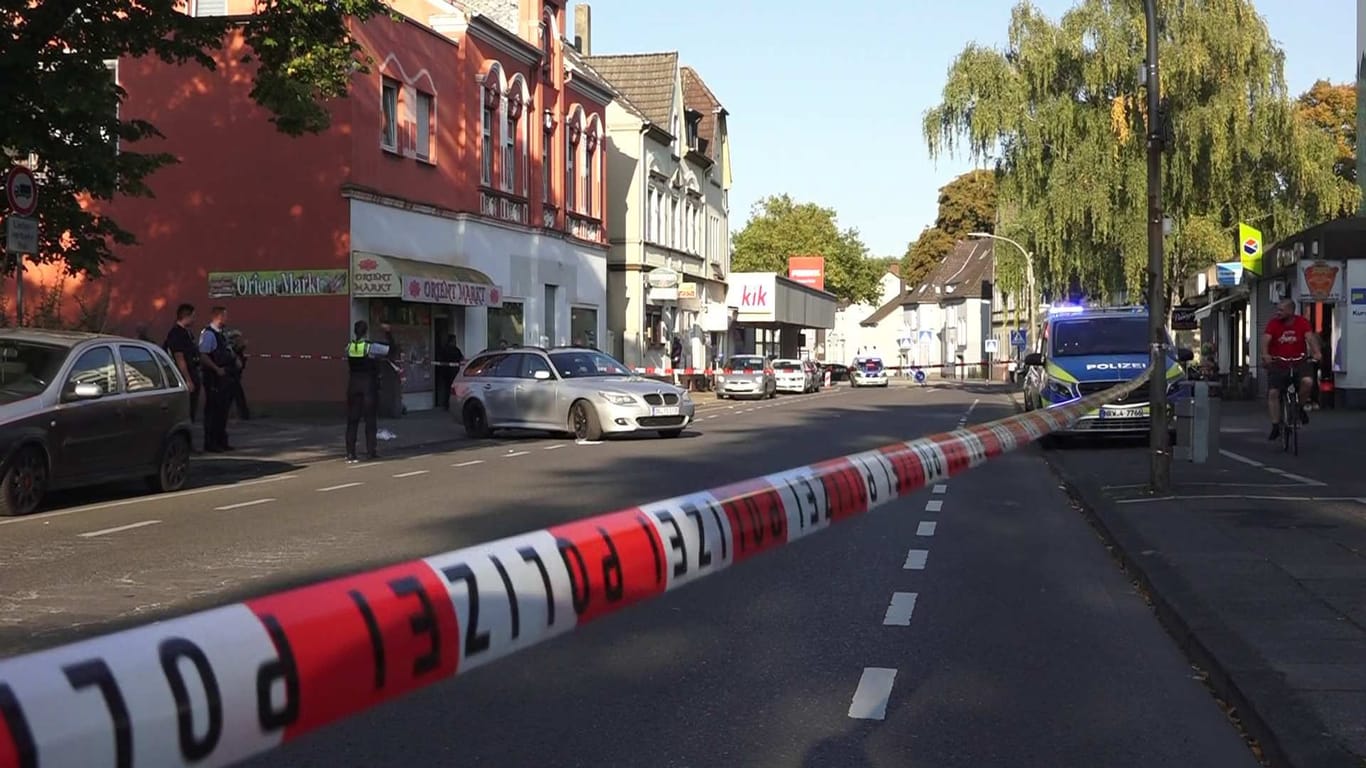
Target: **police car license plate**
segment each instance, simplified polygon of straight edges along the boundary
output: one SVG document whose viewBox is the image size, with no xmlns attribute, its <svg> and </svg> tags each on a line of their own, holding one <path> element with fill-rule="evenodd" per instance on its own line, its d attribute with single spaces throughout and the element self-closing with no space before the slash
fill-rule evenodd
<svg viewBox="0 0 1366 768">
<path fill-rule="evenodd" d="M 652 408 L 652 416 L 676 416 L 680 414 L 680 408 L 677 406 L 665 406 L 663 407 L 656 407 Z"/>
<path fill-rule="evenodd" d="M 1119 419 L 1147 417 L 1149 412 L 1147 407 L 1136 407 L 1132 408 L 1119 408 L 1106 410 L 1102 408 L 1101 415 L 1102 419 Z"/>
</svg>

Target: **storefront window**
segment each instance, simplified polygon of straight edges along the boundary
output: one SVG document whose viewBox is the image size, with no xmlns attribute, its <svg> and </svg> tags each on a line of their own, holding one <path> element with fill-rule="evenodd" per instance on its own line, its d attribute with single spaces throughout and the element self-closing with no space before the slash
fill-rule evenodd
<svg viewBox="0 0 1366 768">
<path fill-rule="evenodd" d="M 384 338 L 380 325 L 388 322 L 398 347 L 398 357 L 403 375 L 403 393 L 431 392 L 434 388 L 433 367 L 433 342 L 431 309 L 430 305 L 405 303 L 397 300 L 370 300 L 371 339 L 379 341 Z"/>
<path fill-rule="evenodd" d="M 504 343 L 510 346 L 524 344 L 524 305 L 520 302 L 504 301 L 502 308 L 489 308 L 488 313 L 488 344 L 491 349 L 499 348 Z"/>
<path fill-rule="evenodd" d="M 597 309 L 571 307 L 571 344 L 595 348 L 599 348 L 596 332 L 597 328 Z"/>
</svg>

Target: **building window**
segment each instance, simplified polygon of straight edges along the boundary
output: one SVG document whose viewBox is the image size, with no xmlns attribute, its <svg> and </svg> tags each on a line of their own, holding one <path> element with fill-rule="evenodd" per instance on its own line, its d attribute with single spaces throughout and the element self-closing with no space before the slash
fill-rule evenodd
<svg viewBox="0 0 1366 768">
<path fill-rule="evenodd" d="M 589 133 L 585 149 L 585 157 L 583 173 L 584 181 L 584 193 L 583 210 L 590 217 L 596 216 L 596 179 L 597 137 L 595 133 Z"/>
<path fill-rule="evenodd" d="M 694 119 L 689 119 L 687 126 L 687 147 L 691 150 L 698 150 L 699 127 L 698 120 Z"/>
<path fill-rule="evenodd" d="M 568 211 L 578 211 L 578 206 L 576 157 L 580 130 L 577 125 L 571 125 L 566 133 L 566 153 L 565 164 L 566 172 L 565 176 L 566 186 L 564 195 L 565 199 L 565 206 Z"/>
<path fill-rule="evenodd" d="M 644 239 L 648 242 L 654 242 L 656 235 L 656 226 L 655 222 L 657 208 L 656 191 L 652 186 L 647 189 L 647 195 L 644 226 Z"/>
<path fill-rule="evenodd" d="M 680 236 L 679 229 L 679 200 L 675 197 L 671 197 L 668 224 L 667 245 L 672 248 L 678 248 Z"/>
<path fill-rule="evenodd" d="M 429 94 L 418 92 L 415 99 L 416 113 L 416 145 L 415 150 L 417 158 L 426 161 L 430 161 L 432 156 L 431 149 L 431 139 L 435 118 L 434 97 Z"/>
<path fill-rule="evenodd" d="M 504 190 L 510 192 L 515 192 L 515 182 L 517 178 L 517 164 L 516 145 L 521 107 L 520 98 L 515 96 L 509 98 L 506 102 L 505 110 L 506 118 L 503 137 L 501 183 Z"/>
<path fill-rule="evenodd" d="M 120 141 L 118 132 L 119 122 L 121 118 L 121 104 L 117 92 L 119 85 L 119 68 L 117 59 L 110 59 L 103 62 L 110 74 L 113 87 L 110 93 L 113 103 L 113 108 L 112 112 L 113 124 L 106 128 L 102 128 L 100 132 L 103 139 L 112 145 L 115 155 L 120 151 Z"/>
<path fill-rule="evenodd" d="M 387 78 L 382 78 L 382 123 L 381 148 L 391 151 L 398 151 L 398 118 L 399 86 L 398 82 Z"/>
<path fill-rule="evenodd" d="M 525 344 L 524 302 L 520 301 L 509 301 L 505 299 L 501 307 L 487 309 L 488 348 L 496 349 L 505 344 L 509 346 Z"/>
<path fill-rule="evenodd" d="M 539 26 L 539 39 L 542 61 L 541 60 L 542 69 L 547 72 L 552 70 L 553 42 L 553 18 L 552 13 L 548 10 L 543 13 L 542 20 Z"/>
<path fill-rule="evenodd" d="M 542 166 L 542 187 L 543 205 L 553 205 L 551 185 L 553 170 L 553 131 L 546 129 L 543 133 Z"/>
<path fill-rule="evenodd" d="M 480 149 L 481 161 L 481 183 L 485 185 L 491 185 L 493 169 L 493 132 L 494 116 L 497 100 L 497 91 L 490 89 L 484 89 L 482 103 L 481 145 Z"/>
</svg>

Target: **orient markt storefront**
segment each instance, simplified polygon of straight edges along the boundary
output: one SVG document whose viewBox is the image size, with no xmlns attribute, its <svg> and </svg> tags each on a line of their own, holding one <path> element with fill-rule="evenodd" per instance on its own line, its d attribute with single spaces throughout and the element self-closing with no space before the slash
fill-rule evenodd
<svg viewBox="0 0 1366 768">
<path fill-rule="evenodd" d="M 381 339 L 380 324 L 388 323 L 398 346 L 402 402 L 406 410 L 425 410 L 444 405 L 450 380 L 455 371 L 454 346 L 467 358 L 491 345 L 489 340 L 506 325 L 521 326 L 521 304 L 504 303 L 501 289 L 486 274 L 467 267 L 432 263 L 362 252 L 353 252 L 351 268 L 352 319 L 369 321 L 372 339 Z"/>
</svg>

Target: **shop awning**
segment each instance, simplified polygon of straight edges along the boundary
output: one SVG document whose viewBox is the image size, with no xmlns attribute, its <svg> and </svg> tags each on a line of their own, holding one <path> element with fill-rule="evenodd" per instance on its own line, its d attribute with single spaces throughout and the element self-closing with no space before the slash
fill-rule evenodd
<svg viewBox="0 0 1366 768">
<path fill-rule="evenodd" d="M 400 298 L 406 301 L 463 306 L 478 306 L 499 307 L 502 303 L 502 289 L 487 275 L 478 270 L 462 265 L 441 264 L 359 251 L 354 251 L 351 258 L 352 296 L 358 298 Z"/>
<path fill-rule="evenodd" d="M 1210 317 L 1214 310 L 1222 305 L 1233 301 L 1247 298 L 1248 294 L 1244 292 L 1240 291 L 1224 297 L 1197 309 L 1194 316 L 1197 321 L 1204 320 Z"/>
</svg>

